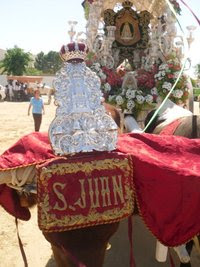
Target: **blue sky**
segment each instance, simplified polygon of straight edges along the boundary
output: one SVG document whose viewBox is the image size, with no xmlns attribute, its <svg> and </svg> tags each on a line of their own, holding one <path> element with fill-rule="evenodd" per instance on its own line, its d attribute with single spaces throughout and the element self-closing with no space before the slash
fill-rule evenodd
<svg viewBox="0 0 200 267">
<path fill-rule="evenodd" d="M 81 5 L 82 0 L 0 0 L 0 7 L 1 12 L 0 19 L 0 48 L 5 49 L 14 47 L 16 45 L 25 50 L 36 54 L 42 51 L 47 52 L 51 50 L 58 51 L 63 44 L 69 41 L 68 33 L 69 28 L 68 23 L 69 20 L 78 20 L 77 31 L 84 31 L 85 27 L 85 22 L 83 9 Z M 200 27 L 187 9 L 181 4 L 180 0 L 178 0 L 182 8 L 182 15 L 179 19 L 184 30 L 187 25 L 196 25 L 197 29 L 194 33 L 195 41 L 192 46 L 191 51 L 191 56 L 194 64 L 200 63 Z M 200 0 L 183 0 L 192 8 L 196 15 L 200 16 Z"/>
<path fill-rule="evenodd" d="M 83 10 L 80 0 L 0 0 L 0 8 L 1 12 L 0 19 L 0 48 L 4 49 L 12 47 L 16 45 L 22 48 L 26 51 L 37 53 L 41 51 L 47 52 L 50 50 L 58 51 L 63 43 L 69 42 L 67 31 L 69 30 L 68 21 L 71 20 L 77 20 L 79 23 L 77 30 L 84 30 L 85 23 Z"/>
</svg>

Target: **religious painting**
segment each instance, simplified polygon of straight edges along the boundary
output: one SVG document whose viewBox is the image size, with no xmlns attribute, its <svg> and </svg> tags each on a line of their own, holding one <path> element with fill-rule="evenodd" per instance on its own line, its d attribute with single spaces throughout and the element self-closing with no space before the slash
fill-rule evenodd
<svg viewBox="0 0 200 267">
<path fill-rule="evenodd" d="M 144 10 L 139 12 L 134 9 L 133 3 L 127 0 L 122 3 L 123 8 L 116 12 L 114 10 L 110 9 L 105 10 L 103 14 L 105 25 L 104 29 L 105 31 L 105 35 L 109 34 L 109 26 L 115 26 L 114 40 L 112 44 L 112 54 L 114 58 L 115 62 L 115 67 L 119 66 L 127 58 L 129 62 L 133 69 L 135 68 L 135 61 L 136 63 L 135 54 L 139 55 L 141 51 L 148 47 L 149 37 L 149 28 L 150 20 L 152 19 L 152 15 L 148 11 Z"/>
<path fill-rule="evenodd" d="M 143 49 L 147 48 L 149 38 L 148 31 L 150 20 L 152 16 L 149 12 L 145 10 L 140 12 L 135 11 L 132 7 L 132 3 L 128 1 L 124 1 L 122 4 L 123 8 L 117 12 L 111 9 L 105 10 L 103 14 L 104 18 L 105 26 L 105 34 L 107 34 L 106 26 L 116 26 L 115 37 L 115 46 L 117 45 L 120 49 L 124 47 L 132 47 L 136 48 Z"/>
<path fill-rule="evenodd" d="M 130 12 L 125 12 L 124 15 L 116 18 L 116 24 L 115 40 L 121 44 L 127 46 L 132 45 L 138 42 L 141 38 L 141 36 L 138 24 L 138 20 L 134 19 L 129 13 Z"/>
</svg>

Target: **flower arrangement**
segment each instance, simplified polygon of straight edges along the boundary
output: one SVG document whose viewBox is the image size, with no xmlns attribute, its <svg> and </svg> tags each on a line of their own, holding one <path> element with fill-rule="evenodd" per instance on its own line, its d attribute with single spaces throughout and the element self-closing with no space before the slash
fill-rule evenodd
<svg viewBox="0 0 200 267">
<path fill-rule="evenodd" d="M 132 114 L 137 117 L 141 110 L 148 108 L 153 107 L 154 103 L 156 103 L 157 96 L 157 91 L 155 87 L 155 82 L 154 78 L 156 67 L 154 66 L 151 71 L 147 71 L 143 69 L 140 69 L 134 72 L 128 72 L 124 79 L 122 87 L 117 90 L 114 94 L 109 96 L 108 101 L 112 104 L 116 105 L 120 107 L 124 113 Z"/>
<path fill-rule="evenodd" d="M 98 75 L 101 80 L 101 89 L 104 95 L 106 101 L 121 108 L 123 112 L 131 114 L 136 118 L 142 110 L 154 108 L 158 100 L 164 99 L 171 89 L 177 78 L 181 69 L 181 65 L 176 55 L 176 51 L 170 55 L 166 57 L 166 62 L 159 65 L 153 65 L 149 70 L 139 69 L 133 72 L 129 70 L 127 71 L 121 67 L 116 70 L 114 69 L 109 69 L 99 63 L 95 55 L 88 57 L 87 64 Z M 177 84 L 170 97 L 172 101 L 178 104 L 185 103 L 189 95 L 187 85 L 187 77 L 182 74 Z"/>
<path fill-rule="evenodd" d="M 108 69 L 107 67 L 103 66 L 99 63 L 95 54 L 90 54 L 89 56 L 88 54 L 88 58 L 86 61 L 87 66 L 91 68 L 99 77 L 101 81 L 101 89 L 103 93 L 105 98 L 107 99 L 108 95 L 111 94 L 119 88 L 121 87 L 122 83 L 122 77 L 116 70 L 112 69 Z"/>
<path fill-rule="evenodd" d="M 178 77 L 181 67 L 179 60 L 176 58 L 175 54 L 171 54 L 171 55 L 167 57 L 167 59 L 166 63 L 163 63 L 159 66 L 157 75 L 155 73 L 156 86 L 159 95 L 163 98 L 165 98 L 167 94 L 168 94 L 175 82 Z M 189 94 L 187 84 L 187 79 L 186 75 L 183 74 L 178 81 L 175 88 L 170 96 L 170 99 L 174 102 L 178 104 L 183 103 L 185 103 L 187 99 Z"/>
</svg>

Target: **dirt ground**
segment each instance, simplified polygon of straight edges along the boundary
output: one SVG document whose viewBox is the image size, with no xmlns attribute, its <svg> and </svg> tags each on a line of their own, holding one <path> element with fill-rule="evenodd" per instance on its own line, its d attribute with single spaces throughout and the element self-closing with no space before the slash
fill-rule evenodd
<svg viewBox="0 0 200 267">
<path fill-rule="evenodd" d="M 32 116 L 27 116 L 27 111 L 29 103 L 25 102 L 20 103 L 0 102 L 0 154 L 2 153 L 17 141 L 20 137 L 33 131 L 33 121 Z M 23 243 L 28 262 L 28 267 L 56 267 L 55 263 L 52 257 L 51 249 L 49 243 L 44 238 L 37 225 L 37 209 L 33 208 L 31 212 L 32 218 L 27 222 L 19 221 L 19 233 Z M 18 243 L 14 218 L 7 213 L 0 206 L 0 267 L 22 267 L 24 266 Z M 158 263 L 155 259 L 155 240 L 147 230 L 142 223 L 141 220 L 136 218 L 134 228 L 134 254 L 137 267 L 165 267 L 170 266 L 169 262 L 165 263 Z M 106 255 L 105 267 L 125 267 L 129 266 L 129 247 L 126 222 L 123 222 L 119 231 L 112 239 L 112 248 Z M 45 105 L 45 114 L 42 122 L 41 131 L 47 131 L 50 123 L 54 117 L 55 111 L 55 107 L 53 103 L 50 105 Z M 200 255 L 196 253 L 193 257 L 193 267 L 200 266 Z"/>
<path fill-rule="evenodd" d="M 33 131 L 33 120 L 32 115 L 28 116 L 27 111 L 29 103 L 27 102 L 0 102 L 0 154 L 1 154 L 18 140 L 20 137 Z M 27 222 L 19 221 L 19 233 L 23 243 L 24 248 L 27 258 L 29 267 L 55 267 L 55 263 L 51 257 L 51 249 L 49 243 L 44 238 L 37 225 L 37 209 L 33 208 L 31 212 L 32 218 Z M 15 222 L 14 218 L 4 211 L 0 206 L 0 267 L 20 267 L 24 266 L 19 247 L 17 238 Z M 55 111 L 55 107 L 52 103 L 51 105 L 45 105 L 45 116 L 44 114 L 41 127 L 41 131 L 47 131 L 49 124 L 54 117 Z"/>
</svg>

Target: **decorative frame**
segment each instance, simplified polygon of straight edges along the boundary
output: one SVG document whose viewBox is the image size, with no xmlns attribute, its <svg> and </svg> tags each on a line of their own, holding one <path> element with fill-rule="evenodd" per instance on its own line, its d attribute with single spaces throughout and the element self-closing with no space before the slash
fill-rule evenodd
<svg viewBox="0 0 200 267">
<path fill-rule="evenodd" d="M 42 165 L 37 167 L 38 173 L 38 222 L 40 230 L 47 232 L 57 232 L 86 227 L 95 225 L 111 223 L 119 221 L 133 213 L 134 207 L 133 173 L 132 161 L 131 157 L 123 154 L 112 153 L 107 155 L 101 153 L 101 156 L 95 155 L 95 161 L 94 156 L 88 157 L 68 159 L 64 158 L 52 160 Z M 112 181 L 114 175 L 119 175 L 122 177 L 122 181 L 120 189 L 123 196 L 124 201 L 120 202 L 116 204 L 113 197 L 115 194 L 113 190 L 112 183 L 109 182 L 109 186 L 111 201 L 108 205 L 104 205 L 101 198 L 98 206 L 91 205 L 90 198 L 93 194 L 100 197 L 100 193 L 94 190 L 94 186 L 98 179 L 109 177 L 107 180 Z M 80 177 L 84 185 L 88 181 L 93 182 L 93 189 L 88 191 L 84 189 L 84 195 L 80 187 Z M 53 190 L 57 184 L 62 184 L 62 187 L 59 187 L 60 193 L 57 192 L 57 200 L 55 200 L 55 193 Z M 67 204 L 65 210 L 62 206 L 65 196 Z M 60 209 L 54 207 L 61 205 Z M 105 194 L 104 189 L 102 190 L 103 194 Z M 58 204 L 58 203 L 61 199 L 63 201 Z M 81 205 L 84 201 L 85 205 Z"/>
<path fill-rule="evenodd" d="M 105 29 L 106 29 L 107 26 L 116 26 L 115 39 L 114 44 L 119 48 L 128 47 L 131 49 L 136 48 L 143 49 L 147 48 L 148 43 L 149 39 L 148 30 L 148 26 L 152 17 L 152 15 L 147 11 L 136 12 L 136 11 L 132 9 L 132 3 L 126 0 L 123 4 L 123 8 L 117 12 L 117 13 L 110 9 L 104 11 L 103 16 L 105 24 Z M 122 38 L 123 25 L 128 23 L 133 38 L 128 40 Z M 107 34 L 106 30 L 105 30 L 105 34 Z"/>
</svg>

